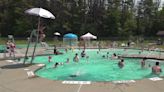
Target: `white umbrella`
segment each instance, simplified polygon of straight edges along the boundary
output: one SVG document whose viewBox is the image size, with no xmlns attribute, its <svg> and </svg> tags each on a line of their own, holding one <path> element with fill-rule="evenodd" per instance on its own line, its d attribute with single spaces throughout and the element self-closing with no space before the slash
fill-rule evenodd
<svg viewBox="0 0 164 92">
<path fill-rule="evenodd" d="M 81 36 L 82 39 L 97 39 L 97 36 L 92 35 L 91 33 L 87 33 L 87 34 Z"/>
<path fill-rule="evenodd" d="M 85 33 L 87 34 L 81 36 L 81 37 L 84 41 L 86 46 L 87 44 L 89 47 L 90 43 L 90 39 L 97 39 L 97 36 L 95 36 L 88 32 L 89 33 Z M 85 48 L 85 47 L 84 46 L 84 48 Z"/>
<path fill-rule="evenodd" d="M 58 32 L 55 32 L 54 35 L 58 36 L 62 35 Z"/>
<path fill-rule="evenodd" d="M 50 12 L 49 11 L 42 8 L 32 8 L 25 11 L 25 13 L 32 15 L 39 16 L 38 23 L 37 35 L 35 36 L 37 36 L 36 39 L 37 37 L 34 48 L 32 55 L 31 64 L 32 62 L 33 61 L 35 52 L 37 45 L 39 37 L 40 21 L 40 17 L 46 18 L 55 19 L 55 16 Z M 25 55 L 25 59 L 27 56 L 27 54 L 30 42 L 29 42 Z M 25 60 L 24 58 L 24 62 L 25 64 Z"/>
<path fill-rule="evenodd" d="M 41 16 L 39 17 L 48 18 L 55 19 L 55 16 L 50 12 L 49 11 L 42 8 L 32 8 L 25 11 L 25 13 L 32 15 Z"/>
</svg>

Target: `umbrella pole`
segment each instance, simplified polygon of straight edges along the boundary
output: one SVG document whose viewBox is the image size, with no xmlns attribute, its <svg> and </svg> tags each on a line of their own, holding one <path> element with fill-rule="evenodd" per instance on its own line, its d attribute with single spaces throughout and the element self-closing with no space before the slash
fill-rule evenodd
<svg viewBox="0 0 164 92">
<path fill-rule="evenodd" d="M 36 39 L 33 52 L 32 55 L 31 61 L 30 63 L 31 65 L 34 59 L 34 56 L 37 45 L 39 39 L 39 35 L 40 23 L 40 16 L 38 19 L 38 27 L 37 32 Z"/>
<path fill-rule="evenodd" d="M 33 30 L 30 35 L 30 40 L 29 38 L 28 43 L 25 55 L 23 64 L 25 64 L 25 63 L 27 59 L 27 55 L 29 48 L 31 42 L 32 36 L 35 32 L 35 30 Z"/>
</svg>

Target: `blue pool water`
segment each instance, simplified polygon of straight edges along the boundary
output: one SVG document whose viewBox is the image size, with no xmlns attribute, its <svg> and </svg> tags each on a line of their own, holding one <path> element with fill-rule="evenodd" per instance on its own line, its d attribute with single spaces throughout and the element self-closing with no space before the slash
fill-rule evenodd
<svg viewBox="0 0 164 92">
<path fill-rule="evenodd" d="M 83 51 L 81 50 L 76 49 L 74 50 L 69 50 L 67 53 L 63 50 L 59 50 L 65 54 L 61 55 L 51 55 L 52 59 L 51 58 L 51 62 L 48 62 L 48 57 L 50 56 L 39 56 L 34 59 L 34 63 L 42 63 L 46 64 L 46 66 L 39 70 L 35 72 L 38 76 L 52 80 L 70 80 L 89 81 L 105 81 L 124 80 L 130 80 L 134 79 L 136 80 L 153 77 L 158 76 L 163 76 L 164 74 L 163 72 L 159 75 L 153 75 L 151 72 L 151 66 L 155 65 L 156 60 L 147 59 L 145 68 L 141 68 L 141 67 L 140 63 L 141 59 L 129 58 L 124 58 L 124 61 L 125 65 L 121 70 L 118 66 L 119 59 L 104 58 L 101 56 L 105 55 L 106 57 L 108 51 L 109 53 L 109 57 L 111 57 L 113 53 L 116 53 L 117 55 L 128 54 L 136 54 L 140 52 L 140 50 L 137 50 L 129 49 L 125 51 L 124 49 L 103 49 L 98 53 L 97 54 L 98 49 L 87 49 L 86 52 L 87 56 L 89 56 L 89 58 L 82 58 L 79 54 Z M 73 62 L 73 58 L 77 52 L 80 58 L 80 59 L 78 63 L 77 62 Z M 140 54 L 159 54 L 159 52 L 151 51 L 145 51 Z M 60 65 L 56 68 L 54 68 L 54 65 L 56 62 L 63 63 L 63 65 Z M 164 63 L 161 61 L 159 61 L 161 66 L 162 70 L 164 70 Z M 66 59 L 68 58 L 70 59 L 70 63 L 66 63 Z"/>
</svg>

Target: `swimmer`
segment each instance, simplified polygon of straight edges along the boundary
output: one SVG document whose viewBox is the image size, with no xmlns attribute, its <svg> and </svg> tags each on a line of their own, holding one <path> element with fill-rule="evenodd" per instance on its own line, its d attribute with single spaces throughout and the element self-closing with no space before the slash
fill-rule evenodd
<svg viewBox="0 0 164 92">
<path fill-rule="evenodd" d="M 69 58 L 67 58 L 66 63 L 67 63 L 71 62 L 69 60 Z"/>
<path fill-rule="evenodd" d="M 97 51 L 97 54 L 99 54 L 99 51 Z"/>
<path fill-rule="evenodd" d="M 72 74 L 68 77 L 76 77 L 80 76 L 80 71 L 78 71 L 74 74 Z"/>
<path fill-rule="evenodd" d="M 107 52 L 107 60 L 109 57 L 109 52 Z"/>
<path fill-rule="evenodd" d="M 155 74 L 160 74 L 162 71 L 159 65 L 159 62 L 156 62 L 156 65 L 152 67 L 152 73 Z"/>
<path fill-rule="evenodd" d="M 49 56 L 48 57 L 48 62 L 50 63 L 51 62 L 51 58 L 53 57 Z"/>
<path fill-rule="evenodd" d="M 58 51 L 55 45 L 54 46 L 54 54 L 56 55 L 63 54 L 63 53 Z"/>
<path fill-rule="evenodd" d="M 77 75 L 71 75 L 68 77 L 77 77 Z"/>
<path fill-rule="evenodd" d="M 114 59 L 118 59 L 117 55 L 115 54 L 117 53 L 113 53 L 112 57 L 110 58 Z"/>
<path fill-rule="evenodd" d="M 145 66 L 145 59 L 144 57 L 141 61 L 141 68 L 144 68 Z"/>
<path fill-rule="evenodd" d="M 102 58 L 105 58 L 105 55 L 103 55 Z"/>
<path fill-rule="evenodd" d="M 78 62 L 79 60 L 78 54 L 76 53 L 74 58 L 73 59 L 74 62 Z"/>
<path fill-rule="evenodd" d="M 57 61 L 54 65 L 54 69 L 55 67 L 56 69 L 59 64 Z"/>
<path fill-rule="evenodd" d="M 85 51 L 84 49 L 81 53 L 81 57 L 85 57 L 86 55 Z"/>
<path fill-rule="evenodd" d="M 119 68 L 123 68 L 124 66 L 124 59 L 120 59 L 122 60 L 118 62 L 118 64 Z"/>
</svg>

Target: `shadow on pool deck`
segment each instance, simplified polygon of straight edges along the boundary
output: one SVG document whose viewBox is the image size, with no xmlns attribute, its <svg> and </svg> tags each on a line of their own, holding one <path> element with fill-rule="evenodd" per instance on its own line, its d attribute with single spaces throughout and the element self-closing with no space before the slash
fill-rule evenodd
<svg viewBox="0 0 164 92">
<path fill-rule="evenodd" d="M 32 64 L 25 64 L 27 65 L 19 64 L 9 64 L 11 65 L 5 65 L 0 67 L 3 69 L 12 69 L 21 68 L 28 67 Z"/>
</svg>

